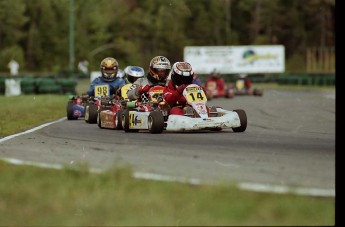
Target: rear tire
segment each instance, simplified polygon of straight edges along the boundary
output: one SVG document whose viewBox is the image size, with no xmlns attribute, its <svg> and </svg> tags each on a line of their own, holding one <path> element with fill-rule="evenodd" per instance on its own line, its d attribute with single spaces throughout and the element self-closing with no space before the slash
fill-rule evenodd
<svg viewBox="0 0 345 227">
<path fill-rule="evenodd" d="M 100 115 L 101 111 L 98 111 L 98 115 L 97 122 L 98 127 L 102 129 L 103 127 L 101 125 L 101 119 Z"/>
<path fill-rule="evenodd" d="M 67 113 L 67 119 L 70 120 L 75 120 L 79 118 L 74 116 L 73 104 L 74 106 L 73 101 L 68 101 L 66 109 Z"/>
<path fill-rule="evenodd" d="M 119 130 L 123 129 L 122 122 L 122 115 L 124 114 L 124 110 L 120 109 L 122 110 L 119 110 L 117 111 L 115 119 L 116 127 L 115 129 Z"/>
<path fill-rule="evenodd" d="M 86 123 L 89 123 L 89 103 L 88 103 L 84 105 L 84 119 Z"/>
<path fill-rule="evenodd" d="M 150 113 L 148 117 L 148 125 L 149 131 L 153 134 L 157 134 L 162 133 L 162 132 L 164 129 L 164 118 L 163 114 L 159 111 L 154 111 Z"/>
<path fill-rule="evenodd" d="M 244 110 L 240 109 L 236 109 L 238 110 L 232 110 L 237 113 L 239 117 L 241 125 L 240 127 L 232 128 L 233 132 L 244 132 L 246 130 L 247 126 L 247 116 Z"/>
</svg>

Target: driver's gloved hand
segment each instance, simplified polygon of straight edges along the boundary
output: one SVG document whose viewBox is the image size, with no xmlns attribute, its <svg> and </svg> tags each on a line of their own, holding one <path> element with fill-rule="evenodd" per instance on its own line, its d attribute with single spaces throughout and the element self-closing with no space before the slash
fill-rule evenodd
<svg viewBox="0 0 345 227">
<path fill-rule="evenodd" d="M 183 84 L 183 85 L 178 86 L 176 89 L 179 94 L 182 94 L 183 91 L 188 85 Z"/>
<path fill-rule="evenodd" d="M 180 96 L 177 102 L 179 103 L 177 104 L 184 105 L 187 103 L 187 102 L 184 96 Z"/>
<path fill-rule="evenodd" d="M 139 94 L 147 93 L 149 91 L 150 87 L 148 84 L 144 86 L 140 86 L 138 92 L 139 90 Z"/>
</svg>

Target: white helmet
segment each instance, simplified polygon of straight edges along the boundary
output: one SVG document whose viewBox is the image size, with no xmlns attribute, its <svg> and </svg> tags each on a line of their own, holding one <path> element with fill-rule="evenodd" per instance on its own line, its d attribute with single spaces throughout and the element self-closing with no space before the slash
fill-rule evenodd
<svg viewBox="0 0 345 227">
<path fill-rule="evenodd" d="M 171 79 L 174 86 L 179 86 L 183 84 L 185 85 L 192 84 L 194 77 L 194 72 L 190 63 L 186 62 L 175 62 L 172 67 L 172 69 L 169 74 Z"/>
<path fill-rule="evenodd" d="M 138 66 L 127 66 L 124 70 L 124 75 L 125 73 L 124 79 L 127 80 L 128 83 L 133 83 L 138 79 L 144 77 L 144 75 L 145 73 L 143 68 Z"/>
</svg>

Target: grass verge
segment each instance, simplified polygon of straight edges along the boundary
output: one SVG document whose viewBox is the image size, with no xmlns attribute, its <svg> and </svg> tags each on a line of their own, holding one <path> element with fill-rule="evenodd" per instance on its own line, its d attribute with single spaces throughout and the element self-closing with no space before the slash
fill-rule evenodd
<svg viewBox="0 0 345 227">
<path fill-rule="evenodd" d="M 210 186 L 206 185 L 198 186 L 177 183 L 157 182 L 136 179 L 132 178 L 132 172 L 130 168 L 124 167 L 99 174 L 90 174 L 85 166 L 78 169 L 68 169 L 67 167 L 63 170 L 44 169 L 28 166 L 17 166 L 6 163 L 0 161 L 0 225 L 5 226 L 67 226 L 172 226 L 248 226 L 252 225 L 257 226 L 288 226 L 309 225 L 313 226 L 334 225 L 334 211 L 335 201 L 331 198 L 321 198 L 291 195 L 260 193 L 241 191 L 231 186 L 223 185 Z"/>
<path fill-rule="evenodd" d="M 68 96 L 66 95 L 22 95 L 20 96 L 14 96 L 8 97 L 4 96 L 0 96 L 1 109 L 0 114 L 0 137 L 2 137 L 21 132 L 34 127 L 66 116 L 66 107 Z"/>
</svg>

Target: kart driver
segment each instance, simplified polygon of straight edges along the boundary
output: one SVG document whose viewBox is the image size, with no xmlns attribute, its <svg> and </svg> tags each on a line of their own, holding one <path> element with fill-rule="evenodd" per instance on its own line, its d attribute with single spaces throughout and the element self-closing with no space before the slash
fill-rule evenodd
<svg viewBox="0 0 345 227">
<path fill-rule="evenodd" d="M 226 85 L 225 80 L 221 77 L 220 73 L 215 70 L 217 69 L 215 69 L 210 73 L 210 77 L 206 79 L 205 86 L 210 93 L 212 93 L 212 97 L 214 98 L 218 97 L 222 97 L 226 95 Z M 218 92 L 215 92 L 216 91 Z"/>
<path fill-rule="evenodd" d="M 100 87 L 101 89 L 100 91 L 96 90 L 100 95 L 99 96 L 106 96 L 115 94 L 119 87 L 120 87 L 126 84 L 125 80 L 119 77 L 116 77 L 119 69 L 119 65 L 116 59 L 112 57 L 106 57 L 101 61 L 100 66 L 101 72 L 101 76 L 96 78 L 91 82 L 87 95 L 92 96 L 96 96 L 98 95 L 95 95 L 95 87 L 98 86 L 105 85 L 109 85 L 109 88 L 105 86 L 104 87 Z"/>
<path fill-rule="evenodd" d="M 128 99 L 127 94 L 128 90 L 134 89 L 137 86 L 133 85 L 139 78 L 143 78 L 145 74 L 144 70 L 142 67 L 136 66 L 127 66 L 124 70 L 124 72 L 122 78 L 125 80 L 126 84 L 120 87 L 117 91 L 117 95 L 123 99 Z"/>
<path fill-rule="evenodd" d="M 239 77 L 240 78 L 236 81 L 243 81 L 244 87 L 247 92 L 250 92 L 251 90 L 251 81 L 247 76 L 246 74 L 240 74 Z"/>
<path fill-rule="evenodd" d="M 163 90 L 165 101 L 169 104 L 170 108 L 170 114 L 181 115 L 190 115 L 193 111 L 192 107 L 185 107 L 187 102 L 185 98 L 182 93 L 187 86 L 193 83 L 194 76 L 194 72 L 191 65 L 187 62 L 177 62 L 173 64 L 169 77 L 172 79 L 168 83 L 167 87 Z M 215 113 L 216 109 L 212 107 L 212 111 Z M 207 106 L 207 111 L 210 112 L 209 108 Z"/>
<path fill-rule="evenodd" d="M 155 85 L 160 85 L 165 87 L 167 82 L 167 78 L 169 74 L 171 67 L 170 61 L 165 57 L 163 56 L 156 56 L 150 61 L 149 70 L 145 77 L 139 78 L 139 79 L 135 81 L 135 84 L 140 86 L 136 86 L 136 88 L 132 89 L 127 92 L 127 95 L 130 100 L 136 100 L 140 98 L 142 94 L 146 94 L 150 88 L 151 87 Z"/>
</svg>

